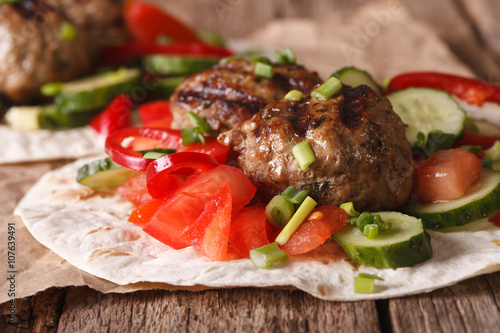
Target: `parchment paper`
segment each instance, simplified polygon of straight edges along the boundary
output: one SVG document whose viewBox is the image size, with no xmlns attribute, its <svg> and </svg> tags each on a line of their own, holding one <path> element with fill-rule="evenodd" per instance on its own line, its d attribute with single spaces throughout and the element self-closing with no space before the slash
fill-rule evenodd
<svg viewBox="0 0 500 333">
<path fill-rule="evenodd" d="M 280 50 L 289 45 L 297 55 L 299 61 L 305 64 L 308 68 L 317 70 L 324 79 L 334 71 L 346 65 L 353 65 L 368 70 L 378 81 L 402 71 L 419 70 L 440 70 L 465 75 L 472 75 L 471 71 L 457 59 L 429 28 L 411 18 L 397 0 L 366 7 L 347 17 L 334 16 L 321 22 L 302 20 L 278 20 L 272 22 L 261 30 L 248 37 L 249 42 L 271 45 Z M 102 292 L 130 292 L 136 290 L 155 288 L 175 289 L 177 287 L 163 284 L 139 284 L 120 286 L 94 277 L 75 268 L 37 242 L 28 232 L 18 217 L 11 215 L 15 205 L 31 185 L 35 183 L 46 171 L 59 166 L 66 161 L 56 163 L 52 162 L 43 162 L 28 164 L 16 164 L 0 166 L 0 237 L 0 252 L 5 264 L 7 260 L 7 223 L 15 222 L 16 249 L 15 251 L 16 297 L 25 297 L 53 286 L 76 286 L 87 285 Z M 1 281 L 0 303 L 10 300 L 7 291 L 10 283 L 4 277 Z M 200 287 L 182 289 L 200 289 Z"/>
</svg>

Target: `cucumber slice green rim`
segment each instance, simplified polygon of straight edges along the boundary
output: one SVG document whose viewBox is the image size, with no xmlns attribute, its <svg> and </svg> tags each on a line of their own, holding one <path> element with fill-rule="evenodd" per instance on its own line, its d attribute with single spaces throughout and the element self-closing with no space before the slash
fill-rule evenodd
<svg viewBox="0 0 500 333">
<path fill-rule="evenodd" d="M 425 227 L 434 229 L 461 226 L 480 219 L 486 218 L 500 209 L 500 173 L 492 171 L 486 170 L 480 175 L 479 180 L 470 187 L 474 190 L 458 199 L 445 202 L 421 203 L 416 197 L 412 197 L 408 203 L 402 207 L 402 211 L 409 215 L 422 219 Z"/>
<path fill-rule="evenodd" d="M 467 117 L 465 112 L 459 105 L 452 96 L 446 92 L 439 90 L 427 88 L 409 88 L 392 93 L 386 96 L 392 104 L 395 112 L 399 115 L 406 127 L 406 137 L 414 149 L 418 144 L 419 132 L 423 133 L 426 139 L 431 132 L 437 133 L 438 132 L 454 135 L 453 143 L 457 141 L 462 137 Z"/>
<path fill-rule="evenodd" d="M 382 218 L 386 222 L 392 223 L 392 229 L 381 234 L 375 239 L 370 240 L 355 226 L 349 224 L 334 234 L 333 237 L 344 250 L 349 258 L 353 261 L 364 265 L 382 268 L 389 268 L 408 267 L 416 265 L 431 258 L 433 253 L 428 233 L 424 230 L 423 225 L 420 219 L 397 212 L 377 212 Z"/>
<path fill-rule="evenodd" d="M 77 172 L 77 182 L 85 186 L 100 190 L 109 188 L 112 189 L 124 183 L 129 178 L 136 174 L 138 172 L 123 167 L 115 163 L 108 157 L 100 160 L 93 161 L 79 168 Z"/>
<path fill-rule="evenodd" d="M 143 58 L 143 67 L 149 72 L 164 75 L 190 75 L 212 67 L 219 62 L 219 58 L 209 57 L 181 56 L 169 55 L 151 55 Z"/>
<path fill-rule="evenodd" d="M 60 107 L 63 112 L 67 113 L 96 110 L 105 108 L 113 98 L 121 94 L 130 94 L 135 87 L 140 86 L 140 71 L 137 69 L 121 69 L 114 72 L 106 72 L 79 80 L 65 83 L 61 87 L 61 91 L 55 97 L 55 103 Z"/>
<path fill-rule="evenodd" d="M 344 84 L 354 87 L 361 85 L 366 85 L 370 87 L 376 91 L 381 91 L 380 85 L 376 83 L 369 73 L 363 70 L 358 69 L 354 67 L 344 67 L 331 75 L 331 77 L 335 77 L 340 80 Z"/>
</svg>

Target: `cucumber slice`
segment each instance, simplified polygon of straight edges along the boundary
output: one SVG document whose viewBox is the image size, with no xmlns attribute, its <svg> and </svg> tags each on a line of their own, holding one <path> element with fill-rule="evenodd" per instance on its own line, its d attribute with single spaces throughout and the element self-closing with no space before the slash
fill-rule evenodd
<svg viewBox="0 0 500 333">
<path fill-rule="evenodd" d="M 330 76 L 335 77 L 343 83 L 355 87 L 361 85 L 366 85 L 370 87 L 376 91 L 381 91 L 380 87 L 373 79 L 370 74 L 365 71 L 358 69 L 354 67 L 344 67 Z"/>
<path fill-rule="evenodd" d="M 96 75 L 79 80 L 65 83 L 61 86 L 61 90 L 55 97 L 55 103 L 66 113 L 96 110 L 105 108 L 113 98 L 120 94 L 130 94 L 133 89 L 141 84 L 140 77 L 140 71 L 137 69 L 121 69 L 114 72 L 109 72 Z"/>
<path fill-rule="evenodd" d="M 417 218 L 406 215 L 396 212 L 377 212 L 385 222 L 393 223 L 390 230 L 380 234 L 376 239 L 369 240 L 356 226 L 348 225 L 334 234 L 333 237 L 345 251 L 347 255 L 352 261 L 365 265 L 381 268 L 393 268 L 413 266 L 431 258 L 432 256 L 432 249 L 430 241 L 430 236 L 425 232 L 422 222 Z"/>
<path fill-rule="evenodd" d="M 77 127 L 81 127 L 89 124 L 93 117 L 98 114 L 101 110 L 96 110 L 73 112 L 69 112 L 56 106 L 49 108 L 44 108 L 41 113 L 39 119 L 41 128 L 50 129 L 70 128 Z"/>
<path fill-rule="evenodd" d="M 395 112 L 399 115 L 406 127 L 406 136 L 413 148 L 419 148 L 423 140 L 419 138 L 419 131 L 424 135 L 423 142 L 426 142 L 430 133 L 444 133 L 442 141 L 447 142 L 450 147 L 440 146 L 439 149 L 446 149 L 450 148 L 452 143 L 456 142 L 462 137 L 467 117 L 465 112 L 458 104 L 453 97 L 444 91 L 427 88 L 410 88 L 392 93 L 387 96 L 393 106 Z M 440 144 L 440 135 L 435 135 L 436 142 L 430 143 L 434 145 Z M 452 140 L 449 140 L 448 136 L 452 136 Z"/>
<path fill-rule="evenodd" d="M 129 178 L 136 174 L 138 172 L 123 167 L 115 163 L 109 158 L 105 158 L 99 160 L 93 161 L 79 168 L 77 174 L 77 181 L 81 184 L 96 189 L 116 188 L 118 186 L 122 184 Z"/>
<path fill-rule="evenodd" d="M 16 130 L 26 131 L 37 130 L 43 128 L 40 123 L 40 116 L 45 107 L 46 106 L 14 106 L 9 108 L 5 115 L 5 120 L 8 126 Z"/>
<path fill-rule="evenodd" d="M 459 226 L 487 217 L 500 209 L 500 173 L 484 170 L 477 182 L 472 187 L 474 190 L 458 199 L 445 202 L 423 203 L 419 202 L 416 197 L 412 197 L 408 203 L 401 209 L 404 213 L 421 218 L 426 228 L 445 228 Z"/>
<path fill-rule="evenodd" d="M 143 58 L 143 67 L 149 72 L 164 75 L 190 75 L 212 67 L 218 63 L 218 58 L 210 57 L 177 56 L 173 55 L 151 55 Z"/>
<path fill-rule="evenodd" d="M 170 77 L 159 79 L 156 83 L 158 84 L 149 92 L 149 96 L 152 99 L 164 99 L 169 97 L 181 83 L 185 80 L 186 76 L 180 76 L 178 77 Z"/>
</svg>

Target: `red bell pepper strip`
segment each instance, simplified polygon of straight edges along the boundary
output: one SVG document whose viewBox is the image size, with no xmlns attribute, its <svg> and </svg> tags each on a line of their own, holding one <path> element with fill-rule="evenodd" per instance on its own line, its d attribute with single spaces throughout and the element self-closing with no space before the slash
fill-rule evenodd
<svg viewBox="0 0 500 333">
<path fill-rule="evenodd" d="M 205 144 L 199 142 L 187 145 L 181 148 L 178 152 L 197 152 L 207 154 L 214 157 L 220 164 L 225 164 L 227 160 L 230 149 L 230 146 L 223 145 L 217 141 L 217 138 L 211 137 L 205 137 Z"/>
<path fill-rule="evenodd" d="M 172 174 L 180 170 L 184 171 L 189 170 L 189 174 L 199 174 L 215 167 L 219 164 L 215 158 L 206 154 L 195 152 L 180 152 L 161 157 L 150 163 L 147 169 L 146 176 L 147 187 L 149 192 L 153 198 L 158 198 L 167 197 L 182 185 L 183 182 Z"/>
<path fill-rule="evenodd" d="M 174 55 L 186 55 L 209 56 L 222 58 L 233 55 L 234 53 L 226 48 L 222 47 L 209 45 L 201 43 L 194 43 L 182 42 L 165 45 L 160 45 L 152 43 L 144 43 L 133 42 L 125 44 L 112 46 L 108 46 L 101 48 L 101 60 L 105 63 L 114 63 L 127 61 L 131 59 L 155 54 Z"/>
<path fill-rule="evenodd" d="M 123 145 L 125 139 L 137 137 L 141 137 L 158 140 L 163 146 L 173 149 L 178 149 L 182 148 L 182 138 L 180 130 L 149 128 L 128 128 L 120 130 L 112 134 L 106 139 L 105 150 L 109 157 L 116 163 L 127 168 L 138 171 L 146 171 L 148 166 L 153 160 L 143 158 L 141 153 L 135 151 L 130 148 Z"/>
<path fill-rule="evenodd" d="M 150 127 L 170 128 L 171 123 L 173 118 L 168 101 L 159 100 L 141 105 L 138 108 L 139 115 L 143 124 Z"/>
<path fill-rule="evenodd" d="M 492 102 L 500 104 L 500 86 L 476 79 L 441 73 L 433 72 L 412 72 L 398 75 L 392 78 L 385 92 L 386 94 L 411 87 L 425 87 L 443 90 L 465 101 L 470 104 L 475 104 L 480 106 L 486 101 Z"/>
<path fill-rule="evenodd" d="M 130 0 L 125 3 L 124 10 L 124 18 L 127 24 L 128 29 L 134 39 L 141 42 L 148 42 L 152 43 L 156 42 L 158 37 L 165 36 L 178 41 L 186 41 L 199 42 L 201 41 L 194 29 L 180 21 L 172 15 L 165 11 L 153 5 L 142 1 Z"/>
<path fill-rule="evenodd" d="M 90 125 L 96 132 L 104 136 L 107 136 L 121 129 L 131 126 L 131 117 L 132 101 L 130 97 L 126 95 L 118 95 L 106 108 L 106 109 L 97 115 L 91 120 Z"/>
</svg>

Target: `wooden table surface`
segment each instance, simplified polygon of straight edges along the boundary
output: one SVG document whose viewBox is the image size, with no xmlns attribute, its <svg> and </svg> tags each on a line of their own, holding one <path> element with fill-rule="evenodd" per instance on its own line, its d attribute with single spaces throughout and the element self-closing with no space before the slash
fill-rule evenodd
<svg viewBox="0 0 500 333">
<path fill-rule="evenodd" d="M 304 332 L 332 331 L 343 332 L 500 332 L 500 272 L 478 277 L 429 293 L 387 300 L 356 302 L 330 302 L 319 300 L 301 291 L 244 288 L 212 290 L 198 292 L 178 291 L 144 291 L 127 294 L 103 294 L 86 287 L 52 288 L 16 302 L 17 325 L 8 324 L 8 303 L 1 304 L 0 332 L 164 332 L 168 331 L 257 332 L 295 331 Z M 497 17 L 500 12 L 500 0 L 442 0 L 438 2 L 405 0 L 404 2 L 413 14 L 433 27 L 462 61 L 468 64 L 478 76 L 492 81 L 500 79 L 500 31 Z M 368 1 L 361 0 L 311 1 L 275 0 L 214 0 L 166 1 L 156 0 L 186 20 L 200 27 L 216 29 L 228 37 L 241 37 L 274 17 L 323 17 L 327 11 L 350 11 Z"/>
</svg>

